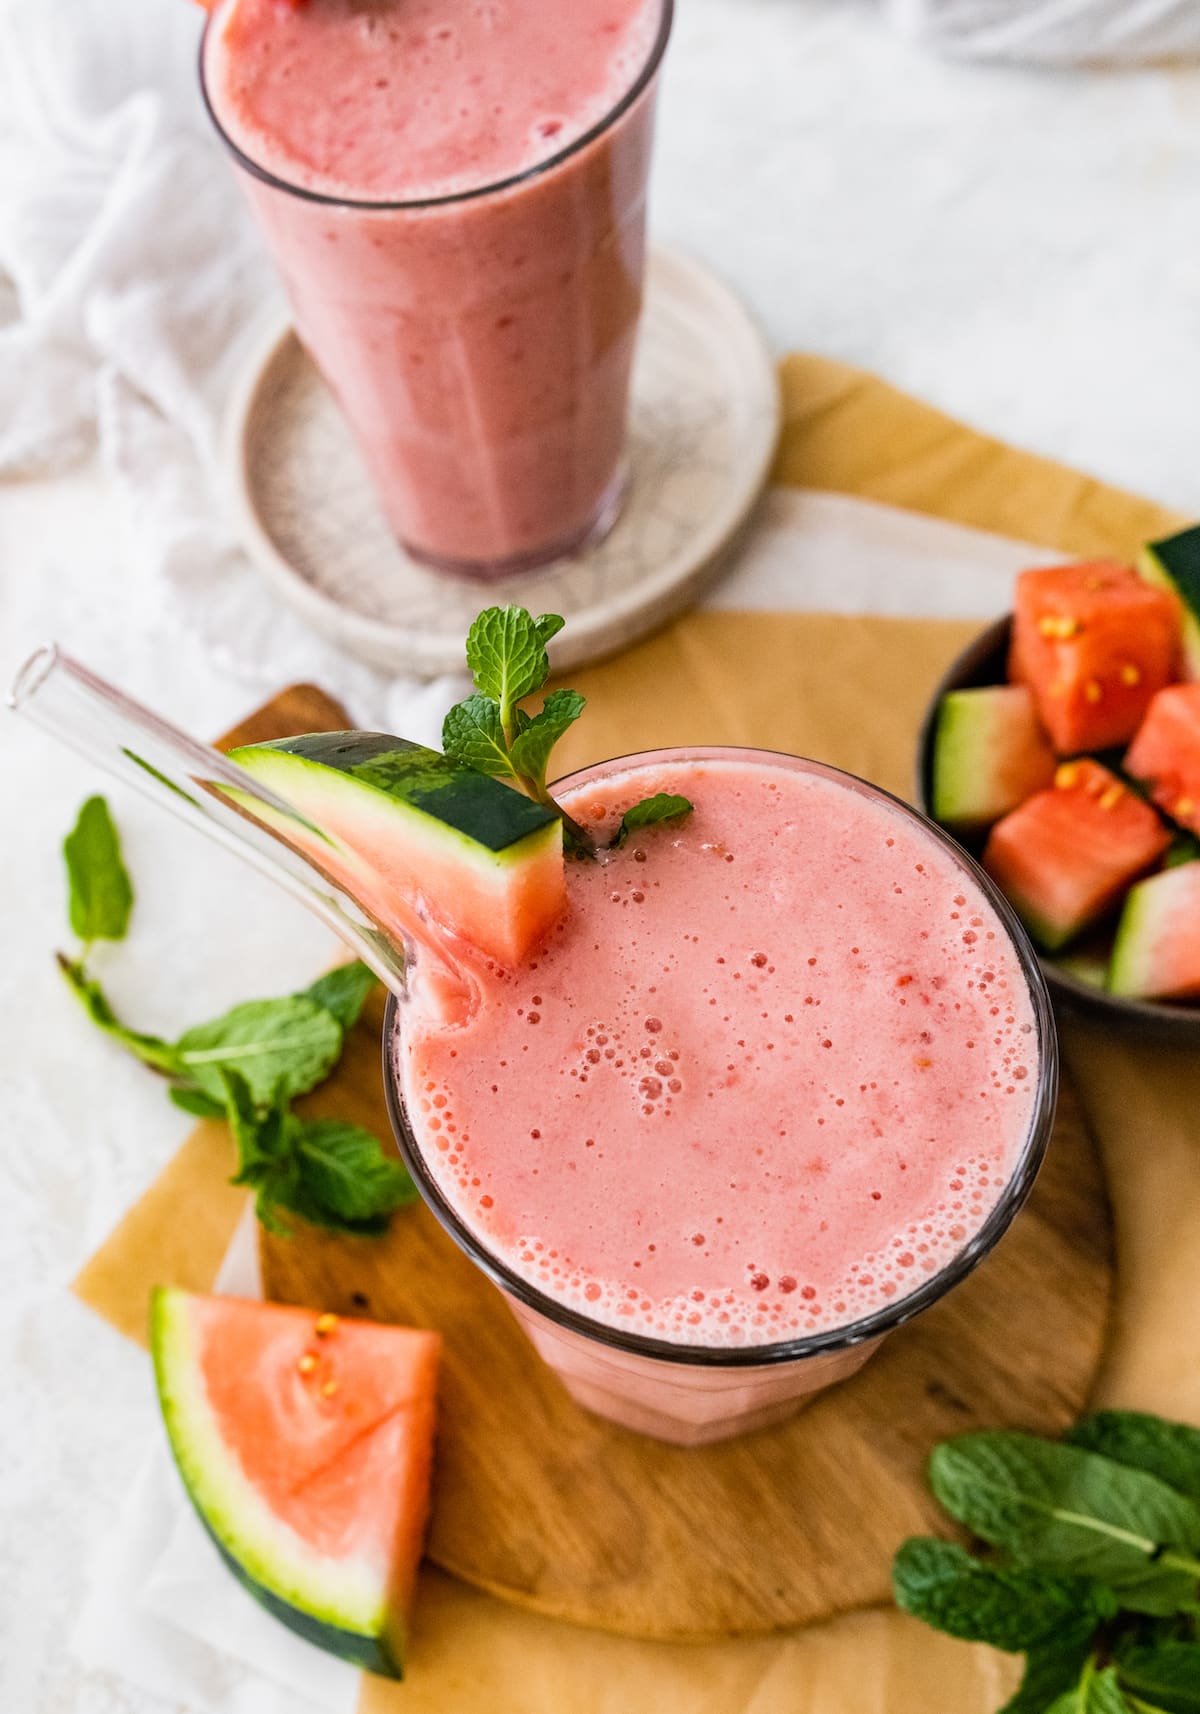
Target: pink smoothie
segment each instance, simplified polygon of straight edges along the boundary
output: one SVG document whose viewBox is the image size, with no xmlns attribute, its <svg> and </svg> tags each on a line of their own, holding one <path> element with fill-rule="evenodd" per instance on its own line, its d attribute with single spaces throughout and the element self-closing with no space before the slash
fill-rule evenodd
<svg viewBox="0 0 1200 1714">
<path fill-rule="evenodd" d="M 516 1275 L 551 1298 L 614 1328 L 690 1345 L 750 1347 L 844 1326 L 900 1300 L 946 1266 L 978 1231 L 1012 1177 L 1029 1138 L 1041 1072 L 1033 1003 L 1009 936 L 982 892 L 949 851 L 902 812 L 841 782 L 749 754 L 734 760 L 661 762 L 590 785 L 567 803 L 578 818 L 609 828 L 627 804 L 658 789 L 686 794 L 697 807 L 685 825 L 647 832 L 598 864 L 569 864 L 569 911 L 537 959 L 519 971 L 485 971 L 483 1001 L 467 1026 L 450 1031 L 423 1009 L 419 990 L 404 1010 L 396 1045 L 400 1081 L 418 1148 L 441 1192 L 476 1238 Z"/>
<path fill-rule="evenodd" d="M 645 186 L 651 137 L 654 66 L 670 13 L 664 0 L 317 0 L 221 0 L 206 35 L 203 78 L 212 113 L 244 169 L 246 189 L 289 292 L 300 333 L 345 409 L 396 533 L 413 551 L 436 562 L 483 572 L 547 557 L 586 536 L 615 505 L 631 355 L 641 298 Z"/>
</svg>

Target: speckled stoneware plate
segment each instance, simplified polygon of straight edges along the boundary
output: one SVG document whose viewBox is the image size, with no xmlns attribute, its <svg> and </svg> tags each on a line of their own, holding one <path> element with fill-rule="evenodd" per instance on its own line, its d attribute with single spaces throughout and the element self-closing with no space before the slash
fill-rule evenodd
<svg viewBox="0 0 1200 1714">
<path fill-rule="evenodd" d="M 565 615 L 569 623 L 554 647 L 554 666 L 560 671 L 625 646 L 692 603 L 715 574 L 766 482 L 779 428 L 780 402 L 774 364 L 760 332 L 736 296 L 706 269 L 675 252 L 656 250 L 650 256 L 644 315 L 633 379 L 628 451 L 631 479 L 622 514 L 604 542 L 528 574 L 486 583 L 435 574 L 411 561 L 393 538 L 332 396 L 289 325 L 273 325 L 251 355 L 227 423 L 226 456 L 239 532 L 250 555 L 274 588 L 323 636 L 378 667 L 430 675 L 461 668 L 463 635 L 482 603 L 508 601 Z"/>
</svg>

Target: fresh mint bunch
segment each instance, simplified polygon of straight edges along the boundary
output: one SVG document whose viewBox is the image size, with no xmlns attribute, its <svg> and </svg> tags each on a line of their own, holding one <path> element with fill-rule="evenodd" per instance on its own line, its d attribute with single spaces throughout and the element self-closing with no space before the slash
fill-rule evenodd
<svg viewBox="0 0 1200 1714">
<path fill-rule="evenodd" d="M 230 1069 L 221 1074 L 227 1114 L 238 1151 L 239 1168 L 232 1182 L 254 1190 L 257 1217 L 269 1231 L 286 1236 L 290 1230 L 279 1211 L 289 1211 L 316 1225 L 372 1236 L 386 1230 L 389 1213 L 415 1199 L 415 1188 L 403 1166 L 383 1155 L 376 1138 L 361 1127 L 342 1120 L 302 1120 L 292 1112 L 282 1083 L 266 1104 L 257 1103 L 246 1079 Z"/>
<path fill-rule="evenodd" d="M 129 1028 L 119 1019 L 85 962 L 96 939 L 121 940 L 127 931 L 134 895 L 106 801 L 89 798 L 63 848 L 68 872 L 71 926 L 84 944 L 75 959 L 57 954 L 61 972 L 93 1023 L 119 1045 L 169 1081 L 168 1096 L 176 1106 L 198 1118 L 228 1119 L 240 1154 L 236 1180 L 255 1189 L 257 1215 L 272 1231 L 288 1229 L 274 1211 L 280 1207 L 319 1225 L 363 1233 L 382 1231 L 391 1212 L 412 1200 L 415 1193 L 406 1171 L 386 1154 L 373 1134 L 339 1120 L 304 1120 L 291 1111 L 290 1102 L 326 1079 L 340 1060 L 347 1032 L 353 1027 L 377 978 L 363 963 L 352 963 L 332 970 L 298 994 L 240 1004 L 216 1018 L 189 1028 L 175 1041 Z"/>
<path fill-rule="evenodd" d="M 519 706 L 524 699 L 542 690 L 550 673 L 547 644 L 562 628 L 565 620 L 559 615 L 532 616 L 526 609 L 512 605 L 487 609 L 478 615 L 467 634 L 466 654 L 477 692 L 449 710 L 443 725 L 442 740 L 445 755 L 472 769 L 505 780 L 560 816 L 569 843 L 579 854 L 594 855 L 597 848 L 592 835 L 565 812 L 548 791 L 546 776 L 552 748 L 584 711 L 585 698 L 573 690 L 558 688 L 545 696 L 540 710 L 532 716 Z M 627 811 L 613 844 L 620 844 L 632 829 L 686 816 L 693 807 L 686 798 L 658 794 Z"/>
<path fill-rule="evenodd" d="M 894 1597 L 904 1610 L 950 1635 L 1026 1655 L 1025 1678 L 1001 1714 L 1200 1714 L 1200 1430 L 1141 1413 L 1109 1411 L 1083 1419 L 1062 1442 L 1009 1431 L 961 1436 L 935 1447 L 929 1466 L 930 1487 L 944 1507 L 993 1551 L 982 1559 L 951 1543 L 932 1538 L 911 1539 L 898 1551 L 893 1568 Z"/>
</svg>

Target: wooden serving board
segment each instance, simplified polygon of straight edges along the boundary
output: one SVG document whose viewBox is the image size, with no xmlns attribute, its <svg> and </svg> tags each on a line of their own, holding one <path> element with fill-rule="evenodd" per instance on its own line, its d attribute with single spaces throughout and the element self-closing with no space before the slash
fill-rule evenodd
<svg viewBox="0 0 1200 1714">
<path fill-rule="evenodd" d="M 578 1408 L 532 1351 L 498 1294 L 421 1207 L 398 1214 L 386 1239 L 347 1239 L 305 1228 L 290 1241 L 261 1236 L 265 1291 L 272 1299 L 440 1329 L 446 1342 L 430 1556 L 442 1568 L 501 1597 L 550 1615 L 627 1634 L 664 1639 L 703 1639 L 797 1625 L 888 1599 L 891 1554 L 906 1534 L 946 1528 L 922 1481 L 925 1458 L 937 1439 L 973 1428 L 1011 1426 L 1056 1433 L 1073 1420 L 1087 1400 L 1105 1336 L 1112 1281 L 1110 1219 L 1099 1163 L 1072 1091 L 1066 1087 L 1047 1160 L 1028 1205 L 990 1259 L 948 1298 L 889 1339 L 859 1375 L 819 1398 L 790 1423 L 716 1446 L 687 1449 L 665 1446 L 608 1424 Z M 388 1135 L 380 1061 L 381 1000 L 354 1031 L 338 1073 L 308 1100 L 313 1111 L 346 1117 Z M 296 687 L 230 736 L 240 742 L 345 724 L 341 710 L 310 687 Z"/>
</svg>

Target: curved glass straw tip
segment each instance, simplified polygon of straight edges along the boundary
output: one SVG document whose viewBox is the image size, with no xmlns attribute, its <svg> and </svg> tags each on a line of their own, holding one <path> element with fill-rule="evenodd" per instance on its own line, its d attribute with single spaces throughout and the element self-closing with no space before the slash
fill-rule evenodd
<svg viewBox="0 0 1200 1714">
<path fill-rule="evenodd" d="M 18 669 L 7 698 L 8 706 L 61 742 L 139 790 L 236 853 L 314 911 L 396 995 L 404 996 L 408 956 L 415 950 L 425 976 L 437 984 L 448 1008 L 462 1004 L 472 985 L 442 939 L 418 914 L 413 904 L 375 881 L 367 866 L 286 799 L 262 787 L 248 770 L 145 708 L 50 642 L 36 649 Z"/>
</svg>

